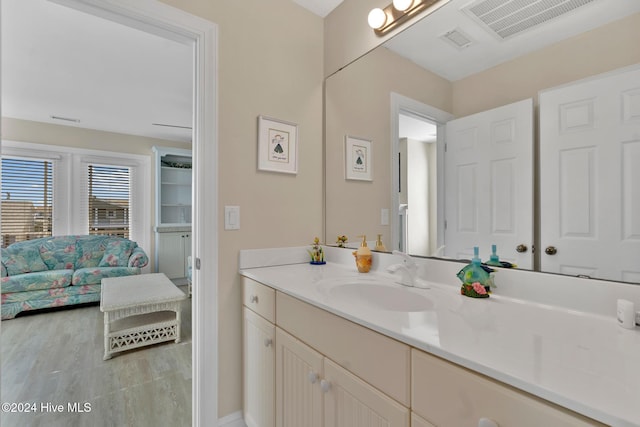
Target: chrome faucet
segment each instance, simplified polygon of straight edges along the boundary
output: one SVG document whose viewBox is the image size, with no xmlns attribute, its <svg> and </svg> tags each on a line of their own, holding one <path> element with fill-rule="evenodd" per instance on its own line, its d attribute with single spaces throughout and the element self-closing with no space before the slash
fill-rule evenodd
<svg viewBox="0 0 640 427">
<path fill-rule="evenodd" d="M 398 283 L 405 286 L 414 287 L 416 284 L 416 279 L 418 267 L 413 258 L 409 255 L 405 253 L 400 251 L 394 250 L 392 253 L 396 255 L 399 255 L 403 258 L 402 263 L 390 265 L 387 269 L 387 271 L 393 273 L 400 272 L 402 277 Z"/>
</svg>

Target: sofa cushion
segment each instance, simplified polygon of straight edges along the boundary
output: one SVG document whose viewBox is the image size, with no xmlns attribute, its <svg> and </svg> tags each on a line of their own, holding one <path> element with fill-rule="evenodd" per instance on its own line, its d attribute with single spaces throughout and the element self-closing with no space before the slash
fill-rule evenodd
<svg viewBox="0 0 640 427">
<path fill-rule="evenodd" d="M 73 274 L 72 283 L 74 285 L 83 285 L 100 284 L 102 279 L 102 278 L 113 277 L 117 277 L 140 274 L 140 269 L 135 267 L 95 267 L 93 268 L 84 268 L 76 270 Z"/>
<path fill-rule="evenodd" d="M 9 276 L 32 272 L 36 272 L 48 270 L 40 255 L 39 247 L 32 246 L 34 247 L 27 247 L 16 250 L 9 248 L 2 250 L 2 262 L 5 266 Z"/>
<path fill-rule="evenodd" d="M 14 276 L 3 277 L 1 281 L 1 293 L 21 292 L 70 286 L 72 282 L 72 278 L 74 271 L 69 269 L 51 270 L 27 273 Z"/>
<path fill-rule="evenodd" d="M 109 238 L 108 236 L 97 236 L 79 236 L 76 242 L 76 246 L 77 258 L 75 262 L 75 269 L 83 268 L 97 267 L 103 257 L 106 247 L 106 243 Z"/>
<path fill-rule="evenodd" d="M 130 257 L 136 244 L 130 240 L 122 239 L 112 239 L 107 242 L 104 254 L 98 266 L 101 267 L 106 267 L 127 266 Z"/>
<path fill-rule="evenodd" d="M 44 262 L 50 270 L 73 269 L 75 266 L 75 262 L 77 257 L 76 246 L 76 236 L 62 236 L 60 237 L 54 237 L 44 240 L 40 247 L 40 254 Z"/>
</svg>

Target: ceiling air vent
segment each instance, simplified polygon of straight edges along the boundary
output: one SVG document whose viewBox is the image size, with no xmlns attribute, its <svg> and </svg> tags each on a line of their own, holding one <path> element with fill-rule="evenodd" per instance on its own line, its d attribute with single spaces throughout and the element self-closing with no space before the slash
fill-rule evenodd
<svg viewBox="0 0 640 427">
<path fill-rule="evenodd" d="M 516 35 L 568 13 L 580 7 L 597 0 L 481 0 L 471 3 L 462 10 L 479 22 L 492 33 L 503 40 Z"/>
<path fill-rule="evenodd" d="M 440 36 L 440 38 L 450 44 L 459 49 L 463 49 L 467 47 L 473 43 L 470 37 L 458 28 L 456 28 Z"/>
</svg>

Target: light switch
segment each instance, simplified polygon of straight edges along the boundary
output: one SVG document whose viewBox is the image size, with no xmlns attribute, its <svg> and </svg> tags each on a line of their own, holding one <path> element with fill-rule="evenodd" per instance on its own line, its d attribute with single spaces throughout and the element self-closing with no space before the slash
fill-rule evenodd
<svg viewBox="0 0 640 427">
<path fill-rule="evenodd" d="M 389 209 L 383 208 L 381 210 L 381 225 L 386 226 L 384 225 L 389 225 Z"/>
<path fill-rule="evenodd" d="M 240 206 L 225 206 L 225 230 L 236 230 L 240 229 Z"/>
</svg>

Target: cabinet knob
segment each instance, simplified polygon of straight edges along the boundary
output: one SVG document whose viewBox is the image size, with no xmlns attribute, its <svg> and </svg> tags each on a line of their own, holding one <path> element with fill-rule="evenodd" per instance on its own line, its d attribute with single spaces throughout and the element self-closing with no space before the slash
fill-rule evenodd
<svg viewBox="0 0 640 427">
<path fill-rule="evenodd" d="M 257 305 L 258 301 L 258 296 L 254 295 L 251 295 L 250 298 L 250 302 L 252 303 L 256 303 Z"/>
<path fill-rule="evenodd" d="M 516 251 L 520 253 L 522 253 L 527 252 L 528 248 L 525 244 L 520 244 L 516 247 Z"/>
<path fill-rule="evenodd" d="M 490 419 L 486 418 L 480 418 L 479 422 L 478 423 L 478 427 L 499 427 L 498 423 Z"/>
<path fill-rule="evenodd" d="M 265 347 L 267 347 L 271 346 L 271 345 L 273 341 L 273 340 L 269 338 L 265 338 L 264 343 Z"/>
<path fill-rule="evenodd" d="M 557 252 L 557 248 L 553 246 L 547 246 L 549 247 L 545 248 L 545 253 L 548 255 L 555 255 Z"/>
<path fill-rule="evenodd" d="M 318 374 L 312 371 L 309 371 L 308 376 L 308 380 L 309 380 L 311 384 L 315 384 L 317 382 L 318 378 Z"/>
<path fill-rule="evenodd" d="M 331 383 L 328 381 L 323 379 L 320 383 L 320 387 L 323 392 L 326 393 L 330 390 L 331 386 Z"/>
</svg>

